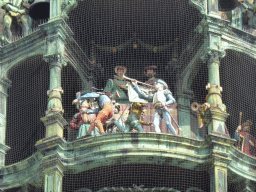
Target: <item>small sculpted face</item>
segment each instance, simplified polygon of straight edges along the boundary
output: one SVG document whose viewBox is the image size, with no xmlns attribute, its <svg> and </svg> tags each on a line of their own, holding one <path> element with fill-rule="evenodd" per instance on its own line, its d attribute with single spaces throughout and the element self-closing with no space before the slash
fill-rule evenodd
<svg viewBox="0 0 256 192">
<path fill-rule="evenodd" d="M 117 75 L 120 77 L 124 77 L 122 76 L 125 75 L 125 70 L 118 69 L 120 70 L 117 71 Z"/>
<path fill-rule="evenodd" d="M 79 111 L 81 112 L 79 113 L 83 113 L 83 114 L 87 112 L 88 107 L 83 107 L 85 106 L 81 107 Z"/>
<path fill-rule="evenodd" d="M 244 132 L 250 133 L 250 126 L 244 126 L 243 129 Z"/>
<path fill-rule="evenodd" d="M 147 70 L 146 76 L 151 78 L 155 76 L 155 74 L 156 74 L 152 68 L 152 70 L 148 69 L 150 70 Z"/>
<path fill-rule="evenodd" d="M 83 114 L 87 112 L 87 110 L 90 106 L 91 105 L 87 102 L 85 100 L 81 105 L 79 110 L 81 114 L 82 112 Z"/>
<path fill-rule="evenodd" d="M 156 83 L 155 85 L 155 89 L 156 91 L 160 90 L 164 90 L 164 85 L 163 85 L 160 83 Z"/>
</svg>

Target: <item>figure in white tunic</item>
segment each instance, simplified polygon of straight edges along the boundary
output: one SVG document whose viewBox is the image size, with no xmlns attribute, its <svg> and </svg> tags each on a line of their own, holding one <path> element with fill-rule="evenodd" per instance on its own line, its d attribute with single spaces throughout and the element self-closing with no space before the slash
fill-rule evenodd
<svg viewBox="0 0 256 192">
<path fill-rule="evenodd" d="M 161 133 L 160 127 L 159 126 L 162 119 L 164 118 L 167 128 L 175 135 L 177 134 L 171 123 L 171 118 L 167 109 L 167 106 L 175 103 L 176 102 L 170 90 L 169 90 L 167 85 L 163 80 L 159 79 L 155 84 L 155 88 L 156 92 L 153 94 L 147 94 L 140 90 L 141 89 L 137 86 L 137 82 L 135 80 L 133 83 L 135 91 L 139 94 L 139 97 L 148 100 L 149 102 L 153 102 L 153 103 L 155 110 L 153 121 L 154 128 L 156 133 Z"/>
</svg>

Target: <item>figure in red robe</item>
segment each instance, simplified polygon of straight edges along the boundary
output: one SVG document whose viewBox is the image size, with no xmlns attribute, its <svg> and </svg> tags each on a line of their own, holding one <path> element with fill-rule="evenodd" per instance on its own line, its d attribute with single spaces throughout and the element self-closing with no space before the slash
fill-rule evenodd
<svg viewBox="0 0 256 192">
<path fill-rule="evenodd" d="M 246 121 L 246 122 L 241 125 L 243 126 L 238 126 L 238 127 L 235 133 L 235 138 L 237 141 L 237 145 L 239 150 L 240 150 L 246 154 L 250 155 L 254 157 L 256 157 L 256 141 L 254 137 L 250 134 L 250 129 L 252 125 L 252 122 L 249 120 Z"/>
</svg>

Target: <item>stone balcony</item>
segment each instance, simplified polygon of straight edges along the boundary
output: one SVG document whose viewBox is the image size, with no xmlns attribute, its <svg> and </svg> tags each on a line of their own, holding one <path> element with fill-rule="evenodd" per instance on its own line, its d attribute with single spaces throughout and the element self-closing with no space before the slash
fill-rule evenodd
<svg viewBox="0 0 256 192">
<path fill-rule="evenodd" d="M 2 168 L 0 172 L 1 177 L 0 188 L 5 189 L 21 186 L 26 184 L 30 184 L 36 187 L 42 187 L 44 182 L 44 170 L 46 167 L 54 164 L 56 168 L 63 169 L 63 174 L 77 174 L 97 167 L 117 165 L 137 163 L 142 164 L 148 164 L 170 166 L 174 166 L 195 171 L 208 171 L 212 164 L 214 159 L 219 158 L 224 159 L 228 162 L 228 174 L 229 182 L 234 182 L 240 179 L 247 178 L 252 181 L 256 181 L 256 159 L 240 152 L 233 146 L 234 140 L 227 138 L 218 136 L 211 134 L 207 136 L 206 140 L 202 141 L 196 140 L 189 138 L 168 134 L 147 132 L 148 133 L 125 133 L 109 134 L 98 136 L 78 139 L 72 142 L 68 142 L 56 136 L 38 141 L 36 145 L 39 151 L 25 160 Z"/>
</svg>

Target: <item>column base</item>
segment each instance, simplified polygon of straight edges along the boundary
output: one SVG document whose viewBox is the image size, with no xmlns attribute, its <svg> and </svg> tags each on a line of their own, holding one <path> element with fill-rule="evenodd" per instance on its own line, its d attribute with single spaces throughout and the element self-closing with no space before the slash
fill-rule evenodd
<svg viewBox="0 0 256 192">
<path fill-rule="evenodd" d="M 63 138 L 63 132 L 64 126 L 68 125 L 67 121 L 65 120 L 59 112 L 55 112 L 57 113 L 51 113 L 42 118 L 41 119 L 41 120 L 44 124 L 46 128 L 46 137 L 58 136 L 62 138 Z"/>
</svg>

